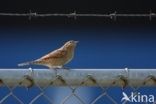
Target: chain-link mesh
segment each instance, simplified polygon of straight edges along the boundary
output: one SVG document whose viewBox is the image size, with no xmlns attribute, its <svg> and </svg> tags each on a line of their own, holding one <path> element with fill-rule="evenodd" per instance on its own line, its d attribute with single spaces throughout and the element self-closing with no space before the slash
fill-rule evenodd
<svg viewBox="0 0 156 104">
<path fill-rule="evenodd" d="M 84 78 L 78 78 L 82 80 L 77 82 L 71 82 L 76 84 L 75 85 L 75 86 L 70 83 L 68 78 L 69 72 L 61 72 L 66 74 L 62 75 L 59 73 L 53 77 L 47 85 L 48 76 L 46 80 L 40 73 L 36 74 L 31 70 L 32 72 L 29 74 L 27 73 L 21 74 L 25 76 L 22 77 L 14 76 L 16 78 L 10 79 L 6 79 L 12 76 L 6 76 L 2 78 L 2 75 L 0 75 L 1 78 L 0 83 L 1 81 L 0 94 L 0 104 L 12 104 L 132 104 L 138 104 L 136 103 L 143 104 L 156 104 L 156 101 L 152 101 L 152 99 L 148 100 L 150 95 L 156 96 L 156 91 L 155 87 L 156 83 L 156 79 L 153 71 L 153 75 L 151 75 L 149 69 L 149 73 L 142 73 L 134 74 L 133 77 L 141 75 L 144 76 L 144 75 L 148 75 L 146 78 L 142 79 L 141 84 L 135 86 L 136 81 L 134 79 L 132 84 L 130 77 L 131 78 L 129 73 L 126 73 L 128 77 L 123 76 L 125 75 L 119 75 L 115 77 L 117 78 L 112 78 L 108 79 L 109 84 L 105 85 L 101 82 L 100 74 L 99 77 L 94 75 L 89 72 L 86 73 L 88 73 Z M 123 95 L 124 97 L 123 92 L 127 94 L 130 100 L 131 98 L 130 93 L 133 92 L 135 97 L 134 101 L 124 100 L 122 102 Z M 148 95 L 146 96 L 148 97 L 144 96 L 144 101 L 141 101 L 141 94 Z M 42 78 L 42 76 L 45 81 L 43 81 L 42 86 L 40 82 Z M 81 73 L 75 73 L 76 75 L 73 75 L 76 78 L 77 75 Z M 110 72 L 108 71 L 103 71 L 105 72 L 105 74 Z M 15 73 L 9 73 L 9 70 L 8 72 L 10 75 Z M 76 81 L 73 76 L 72 79 Z M 6 74 L 2 71 L 0 71 L 4 74 Z M 40 80 L 35 79 L 40 78 Z M 66 78 L 63 76 L 67 76 Z M 114 76 L 109 76 L 112 77 Z M 109 80 L 112 79 L 114 80 Z"/>
</svg>

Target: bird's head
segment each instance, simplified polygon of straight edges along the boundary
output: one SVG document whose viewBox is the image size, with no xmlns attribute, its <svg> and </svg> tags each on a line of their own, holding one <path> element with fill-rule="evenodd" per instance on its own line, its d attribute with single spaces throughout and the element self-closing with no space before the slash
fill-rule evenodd
<svg viewBox="0 0 156 104">
<path fill-rule="evenodd" d="M 76 47 L 76 46 L 78 42 L 79 41 L 69 40 L 71 41 L 67 41 L 64 46 L 66 48 L 72 48 Z"/>
</svg>

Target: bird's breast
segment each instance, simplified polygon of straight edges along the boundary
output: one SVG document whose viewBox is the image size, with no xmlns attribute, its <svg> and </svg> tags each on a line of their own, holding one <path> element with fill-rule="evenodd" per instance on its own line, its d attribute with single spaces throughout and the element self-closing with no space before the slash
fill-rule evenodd
<svg viewBox="0 0 156 104">
<path fill-rule="evenodd" d="M 70 50 L 68 51 L 67 52 L 66 61 L 65 65 L 66 64 L 72 60 L 74 56 L 74 50 Z"/>
</svg>

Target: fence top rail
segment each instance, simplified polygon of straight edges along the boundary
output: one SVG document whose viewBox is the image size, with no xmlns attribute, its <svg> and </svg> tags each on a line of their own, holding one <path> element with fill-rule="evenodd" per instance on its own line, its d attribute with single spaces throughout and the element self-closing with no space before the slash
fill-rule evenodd
<svg viewBox="0 0 156 104">
<path fill-rule="evenodd" d="M 46 86 L 104 86 L 102 87 L 111 86 L 122 86 L 120 87 L 131 86 L 135 87 L 144 86 L 156 86 L 156 69 L 130 69 L 126 68 L 122 69 L 51 69 L 53 70 L 45 69 L 34 69 L 28 68 L 30 69 L 0 69 L 0 84 L 1 86 L 5 85 L 10 86 L 23 86 L 30 87 L 34 85 L 37 85 L 45 87 Z"/>
</svg>

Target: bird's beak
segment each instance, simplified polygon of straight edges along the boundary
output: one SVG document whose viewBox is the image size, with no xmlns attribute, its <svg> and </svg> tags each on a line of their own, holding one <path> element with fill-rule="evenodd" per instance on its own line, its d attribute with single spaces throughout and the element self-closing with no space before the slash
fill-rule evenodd
<svg viewBox="0 0 156 104">
<path fill-rule="evenodd" d="M 74 41 L 76 44 L 80 42 L 78 41 Z"/>
</svg>

